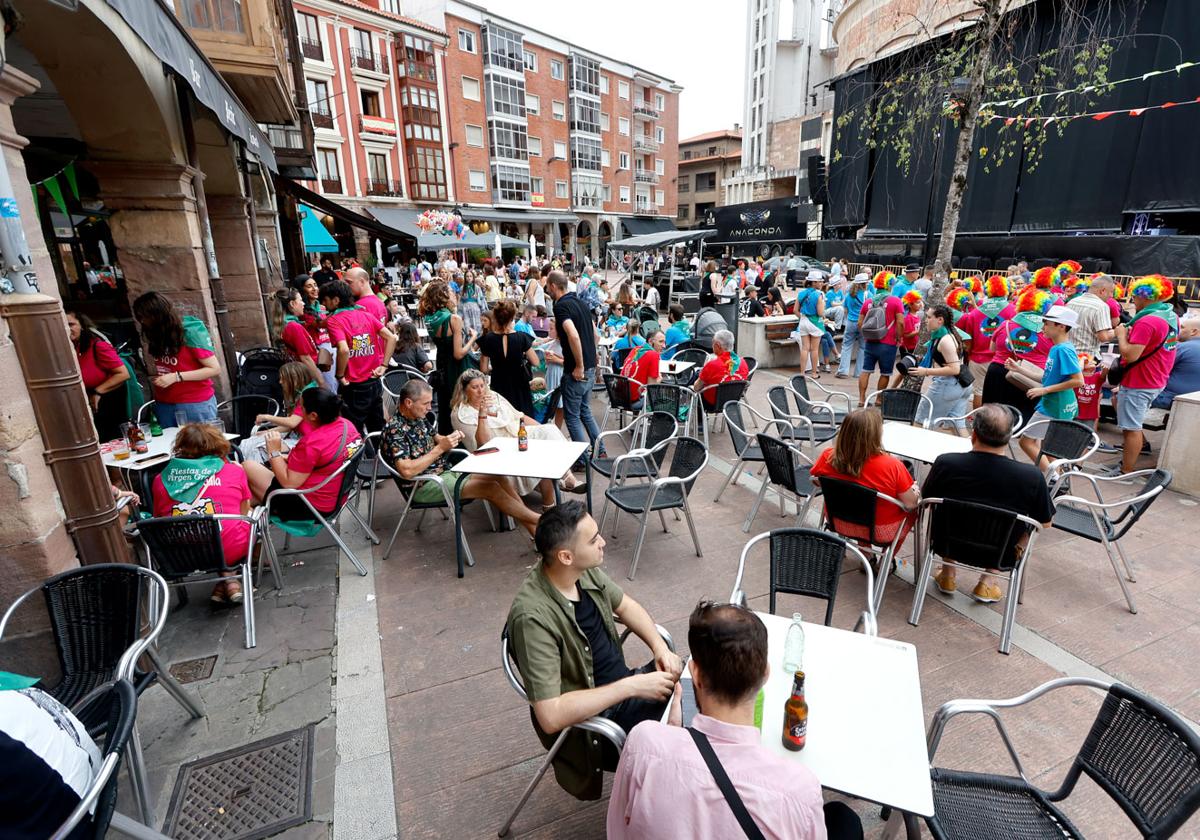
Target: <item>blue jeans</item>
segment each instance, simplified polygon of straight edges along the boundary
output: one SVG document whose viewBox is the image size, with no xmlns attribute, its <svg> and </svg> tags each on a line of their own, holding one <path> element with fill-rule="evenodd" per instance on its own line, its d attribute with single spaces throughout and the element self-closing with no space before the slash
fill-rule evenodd
<svg viewBox="0 0 1200 840">
<path fill-rule="evenodd" d="M 218 420 L 217 399 L 213 397 L 206 401 L 193 403 L 183 403 L 173 404 L 161 402 L 155 402 L 154 410 L 160 425 L 165 428 L 178 426 L 176 414 L 182 414 L 187 423 Z"/>
<path fill-rule="evenodd" d="M 843 374 L 849 374 L 853 351 L 857 348 L 857 357 L 855 375 L 861 375 L 863 367 L 864 344 L 857 321 L 846 321 L 841 352 L 841 360 L 839 364 L 838 373 Z"/>
<path fill-rule="evenodd" d="M 936 376 L 931 378 L 930 386 L 926 395 L 932 403 L 932 416 L 927 419 L 931 421 L 943 417 L 963 417 L 970 409 L 970 403 L 973 392 L 973 388 L 960 385 L 955 377 L 945 376 Z M 965 429 L 965 421 L 959 421 L 953 424 L 960 431 Z M 918 416 L 918 421 L 926 420 L 923 409 Z"/>
<path fill-rule="evenodd" d="M 585 370 L 584 381 L 577 381 L 571 373 L 564 371 L 560 389 L 564 417 L 571 440 L 579 442 L 592 442 L 599 436 L 600 430 L 592 414 L 590 403 L 590 398 L 595 378 L 595 368 Z"/>
<path fill-rule="evenodd" d="M 828 330 L 822 333 L 820 344 L 820 355 L 822 363 L 825 363 L 831 355 L 836 354 L 836 345 L 834 341 L 832 333 Z"/>
</svg>

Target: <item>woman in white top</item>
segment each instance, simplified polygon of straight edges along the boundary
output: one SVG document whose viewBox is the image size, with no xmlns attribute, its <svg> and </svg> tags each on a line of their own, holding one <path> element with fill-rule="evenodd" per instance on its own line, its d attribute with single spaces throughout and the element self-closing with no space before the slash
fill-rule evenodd
<svg viewBox="0 0 1200 840">
<path fill-rule="evenodd" d="M 486 375 L 477 370 L 471 369 L 463 372 L 456 385 L 451 402 L 451 421 L 454 429 L 462 433 L 462 446 L 470 452 L 483 447 L 494 438 L 515 438 L 523 422 L 530 440 L 566 440 L 559 429 L 553 425 L 541 425 L 512 406 L 504 397 L 490 390 Z M 554 486 L 552 480 L 512 477 L 518 493 L 523 496 L 539 489 L 544 506 L 555 505 Z M 579 486 L 573 475 L 568 471 L 560 481 L 562 488 L 570 491 Z"/>
</svg>

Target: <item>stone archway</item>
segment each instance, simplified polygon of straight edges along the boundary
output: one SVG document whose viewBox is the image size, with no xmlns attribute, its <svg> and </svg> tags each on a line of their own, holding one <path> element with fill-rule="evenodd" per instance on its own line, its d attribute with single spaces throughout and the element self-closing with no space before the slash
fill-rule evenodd
<svg viewBox="0 0 1200 840">
<path fill-rule="evenodd" d="M 612 239 L 612 226 L 610 222 L 606 221 L 601 221 L 598 227 L 598 248 L 600 261 L 602 265 L 606 265 L 608 244 Z"/>
<path fill-rule="evenodd" d="M 592 258 L 592 226 L 590 222 L 586 220 L 580 220 L 576 228 L 576 263 L 582 265 L 584 258 Z"/>
</svg>

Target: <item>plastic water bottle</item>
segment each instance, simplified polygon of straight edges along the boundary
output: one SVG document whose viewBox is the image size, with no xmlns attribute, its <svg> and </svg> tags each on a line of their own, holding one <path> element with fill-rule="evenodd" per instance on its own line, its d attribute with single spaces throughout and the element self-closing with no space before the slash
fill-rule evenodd
<svg viewBox="0 0 1200 840">
<path fill-rule="evenodd" d="M 801 620 L 801 614 L 797 612 L 793 614 L 793 620 L 786 637 L 783 664 L 784 673 L 789 675 L 803 670 L 803 659 L 805 638 Z"/>
</svg>

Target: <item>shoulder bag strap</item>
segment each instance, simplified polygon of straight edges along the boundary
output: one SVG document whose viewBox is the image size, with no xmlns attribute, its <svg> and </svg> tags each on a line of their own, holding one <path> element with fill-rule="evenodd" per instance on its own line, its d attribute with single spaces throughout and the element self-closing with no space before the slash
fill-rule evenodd
<svg viewBox="0 0 1200 840">
<path fill-rule="evenodd" d="M 763 833 L 754 821 L 725 771 L 706 736 L 692 727 L 686 727 L 705 761 L 717 784 L 748 840 L 765 840 Z"/>
<path fill-rule="evenodd" d="M 1164 347 L 1167 339 L 1165 339 L 1148 353 L 1144 354 L 1137 359 L 1129 363 L 1117 362 L 1125 374 L 1133 368 L 1152 357 Z"/>
<path fill-rule="evenodd" d="M 344 418 L 339 418 L 344 420 L 341 437 L 337 448 L 332 456 L 324 462 L 313 468 L 313 474 L 322 469 L 331 465 L 340 457 L 344 449 L 347 439 L 350 422 Z"/>
</svg>

